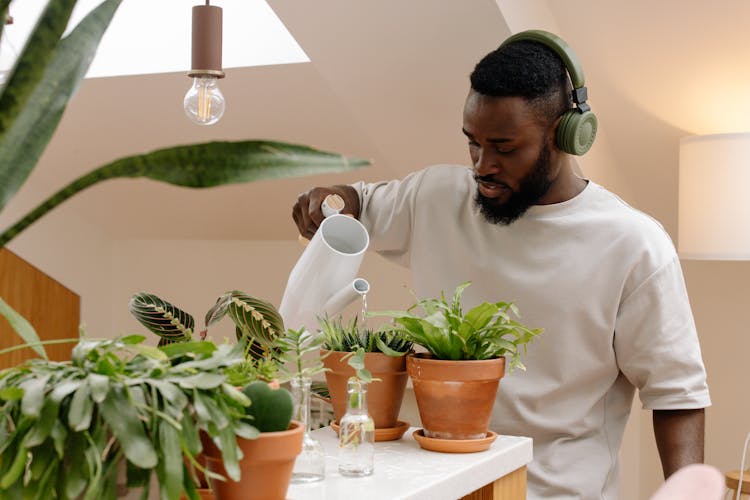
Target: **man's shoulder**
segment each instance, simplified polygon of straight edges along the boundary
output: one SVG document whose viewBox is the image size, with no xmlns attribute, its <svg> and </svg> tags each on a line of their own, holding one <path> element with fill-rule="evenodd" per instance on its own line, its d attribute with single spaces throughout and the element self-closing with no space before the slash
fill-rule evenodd
<svg viewBox="0 0 750 500">
<path fill-rule="evenodd" d="M 593 209 L 601 216 L 601 221 L 605 226 L 618 233 L 620 237 L 625 239 L 636 245 L 662 249 L 666 254 L 674 255 L 674 246 L 670 236 L 660 222 L 652 216 L 633 206 L 614 193 L 600 185 L 594 183 L 592 186 L 594 193 Z"/>
</svg>

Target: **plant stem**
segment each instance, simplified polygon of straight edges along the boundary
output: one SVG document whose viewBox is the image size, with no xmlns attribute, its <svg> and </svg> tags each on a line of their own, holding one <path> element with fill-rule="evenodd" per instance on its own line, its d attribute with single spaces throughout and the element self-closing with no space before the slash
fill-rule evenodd
<svg viewBox="0 0 750 500">
<path fill-rule="evenodd" d="M 79 192 L 101 181 L 114 177 L 104 169 L 110 165 L 99 168 L 75 180 L 50 197 L 35 208 L 13 225 L 0 234 L 0 248 L 3 247 L 17 235 L 45 214 Z"/>
<path fill-rule="evenodd" d="M 69 343 L 76 343 L 80 341 L 80 338 L 71 338 L 69 339 L 59 339 L 43 341 L 22 344 L 15 346 L 10 347 L 0 350 L 0 356 L 15 351 L 42 345 L 49 345 Z M 94 339 L 88 339 L 91 340 L 96 340 Z"/>
</svg>

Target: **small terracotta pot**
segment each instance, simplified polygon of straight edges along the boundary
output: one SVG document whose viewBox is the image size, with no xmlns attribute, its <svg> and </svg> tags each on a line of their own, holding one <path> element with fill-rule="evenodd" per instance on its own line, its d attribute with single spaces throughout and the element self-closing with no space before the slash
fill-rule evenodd
<svg viewBox="0 0 750 500">
<path fill-rule="evenodd" d="M 406 370 L 406 356 L 394 357 L 377 352 L 365 353 L 365 368 L 371 372 L 373 377 L 381 380 L 369 384 L 366 397 L 368 412 L 373 419 L 376 428 L 394 428 L 397 424 L 408 376 Z M 329 355 L 323 359 L 325 367 L 331 369 L 325 373 L 333 407 L 335 419 L 338 423 L 346 412 L 347 404 L 347 382 L 349 378 L 355 375 L 355 371 L 348 363 L 348 359 L 341 359 L 351 353 L 339 351 L 331 351 L 321 350 L 321 356 Z"/>
<path fill-rule="evenodd" d="M 216 500 L 284 500 L 290 482 L 296 456 L 301 452 L 304 432 L 304 428 L 300 422 L 292 421 L 289 429 L 285 431 L 260 433 L 257 438 L 251 440 L 236 438 L 244 458 L 239 463 L 241 475 L 240 480 L 236 482 L 231 480 L 221 481 L 209 479 Z M 206 456 L 209 470 L 228 478 L 220 455 L 208 454 Z"/>
<path fill-rule="evenodd" d="M 505 358 L 482 360 L 455 361 L 434 359 L 430 355 L 421 353 L 407 356 L 407 370 L 413 381 L 414 391 L 425 436 L 440 439 L 480 439 L 486 436 L 499 382 L 504 374 Z"/>
</svg>

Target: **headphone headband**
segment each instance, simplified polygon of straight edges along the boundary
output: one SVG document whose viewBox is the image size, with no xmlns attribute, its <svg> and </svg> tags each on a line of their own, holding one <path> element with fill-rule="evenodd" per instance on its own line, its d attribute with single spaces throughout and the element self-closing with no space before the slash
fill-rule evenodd
<svg viewBox="0 0 750 500">
<path fill-rule="evenodd" d="M 553 50 L 563 61 L 570 76 L 574 89 L 578 89 L 585 86 L 585 79 L 583 69 L 578 60 L 575 54 L 567 43 L 555 34 L 541 30 L 528 30 L 514 34 L 504 41 L 502 45 L 521 40 L 529 40 L 541 43 Z"/>
<path fill-rule="evenodd" d="M 561 150 L 574 155 L 581 155 L 588 151 L 594 141 L 598 126 L 598 121 L 587 102 L 587 92 L 583 70 L 575 54 L 565 41 L 559 37 L 549 32 L 541 30 L 527 30 L 513 35 L 504 41 L 501 46 L 515 41 L 526 40 L 537 42 L 542 44 L 554 51 L 563 61 L 573 86 L 572 97 L 575 107 L 562 114 L 556 132 L 556 143 Z"/>
</svg>

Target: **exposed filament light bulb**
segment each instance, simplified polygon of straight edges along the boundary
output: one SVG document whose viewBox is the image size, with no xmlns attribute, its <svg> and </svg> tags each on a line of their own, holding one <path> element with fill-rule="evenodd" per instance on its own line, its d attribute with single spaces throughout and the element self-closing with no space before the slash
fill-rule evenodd
<svg viewBox="0 0 750 500">
<path fill-rule="evenodd" d="M 217 84 L 218 79 L 225 77 L 222 67 L 222 8 L 215 6 L 211 6 L 207 0 L 206 4 L 192 7 L 192 68 L 188 74 L 193 80 L 192 86 L 185 95 L 183 102 L 183 107 L 189 119 L 198 125 L 212 125 L 221 119 L 225 110 L 225 99 Z"/>
<path fill-rule="evenodd" d="M 217 122 L 223 116 L 225 108 L 225 102 L 224 97 L 217 84 L 217 78 L 213 76 L 197 76 L 193 78 L 193 85 L 187 92 L 184 98 L 184 107 L 186 114 L 194 123 L 202 125 L 211 125 Z"/>
</svg>

